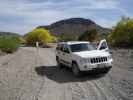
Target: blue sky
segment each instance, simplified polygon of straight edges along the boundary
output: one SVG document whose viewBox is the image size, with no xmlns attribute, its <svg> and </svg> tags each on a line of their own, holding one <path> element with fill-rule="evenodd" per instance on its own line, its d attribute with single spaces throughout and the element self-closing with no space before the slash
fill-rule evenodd
<svg viewBox="0 0 133 100">
<path fill-rule="evenodd" d="M 111 27 L 115 25 L 120 18 L 122 16 L 126 16 L 133 17 L 133 12 L 132 14 L 133 9 L 132 4 L 133 6 L 133 0 L 0 0 L 0 31 L 2 31 L 15 32 L 20 34 L 24 34 L 27 32 L 31 31 L 31 30 L 39 25 L 47 25 L 59 20 L 74 17 L 80 17 L 90 19 L 94 21 L 98 24 L 104 27 Z"/>
</svg>

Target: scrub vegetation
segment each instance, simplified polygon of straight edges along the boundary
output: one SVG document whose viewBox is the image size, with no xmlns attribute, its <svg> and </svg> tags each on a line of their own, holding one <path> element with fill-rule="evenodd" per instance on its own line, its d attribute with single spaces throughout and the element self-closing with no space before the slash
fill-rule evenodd
<svg viewBox="0 0 133 100">
<path fill-rule="evenodd" d="M 133 46 L 133 19 L 129 18 L 122 18 L 113 29 L 111 33 L 108 35 L 108 39 L 109 43 L 113 46 L 122 47 L 129 47 Z"/>
<path fill-rule="evenodd" d="M 87 41 L 93 42 L 94 41 L 98 40 L 98 33 L 96 29 L 91 29 L 93 30 L 88 30 L 84 32 L 84 33 L 79 36 L 78 40 L 83 41 L 81 40 L 85 41 L 84 40 Z"/>
<path fill-rule="evenodd" d="M 19 48 L 20 42 L 19 37 L 11 37 L 5 36 L 7 37 L 0 37 L 0 50 L 3 52 L 8 53 L 12 53 L 17 50 L 18 46 Z"/>
<path fill-rule="evenodd" d="M 51 42 L 56 41 L 56 38 L 50 34 L 48 30 L 42 28 L 38 28 L 36 29 L 35 29 L 25 35 L 26 43 L 29 45 L 35 46 L 36 42 L 38 42 L 42 45 L 47 45 L 47 43 Z"/>
</svg>

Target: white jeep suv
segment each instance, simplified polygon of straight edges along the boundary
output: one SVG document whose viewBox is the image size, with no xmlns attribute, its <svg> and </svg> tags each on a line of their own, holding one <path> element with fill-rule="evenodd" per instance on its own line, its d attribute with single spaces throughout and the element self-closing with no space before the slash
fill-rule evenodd
<svg viewBox="0 0 133 100">
<path fill-rule="evenodd" d="M 112 65 L 113 60 L 110 53 L 109 54 L 109 49 L 106 40 L 101 40 L 98 46 L 97 46 L 90 42 L 81 42 L 77 41 L 63 42 L 58 43 L 56 50 L 56 60 L 59 67 L 62 67 L 62 65 L 65 65 L 71 68 L 75 76 L 79 76 L 80 74 L 80 72 L 89 71 L 94 71 L 94 72 L 99 70 L 103 71 L 108 72 Z"/>
</svg>

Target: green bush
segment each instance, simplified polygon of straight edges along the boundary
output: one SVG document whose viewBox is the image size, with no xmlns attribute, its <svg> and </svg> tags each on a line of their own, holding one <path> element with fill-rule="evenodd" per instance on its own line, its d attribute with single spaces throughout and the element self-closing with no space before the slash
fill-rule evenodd
<svg viewBox="0 0 133 100">
<path fill-rule="evenodd" d="M 114 28 L 112 32 L 110 33 L 108 37 L 108 42 L 109 40 L 110 44 L 114 46 L 125 47 L 133 46 L 133 19 L 129 18 L 122 18 L 117 24 Z"/>
<path fill-rule="evenodd" d="M 0 37 L 0 47 L 1 51 L 8 53 L 12 53 L 12 52 L 16 51 L 19 46 L 19 38 L 17 37 Z"/>
<path fill-rule="evenodd" d="M 49 32 L 48 30 L 42 28 L 38 28 L 36 29 L 35 29 L 25 35 L 26 43 L 29 45 L 35 46 L 36 42 L 38 42 L 43 45 L 45 45 L 50 42 L 56 41 L 56 37 L 52 36 Z"/>
<path fill-rule="evenodd" d="M 83 41 L 88 41 L 92 42 L 96 40 L 98 40 L 98 33 L 96 29 L 90 29 L 92 30 L 88 30 L 84 32 L 84 33 L 79 36 L 78 40 Z"/>
</svg>

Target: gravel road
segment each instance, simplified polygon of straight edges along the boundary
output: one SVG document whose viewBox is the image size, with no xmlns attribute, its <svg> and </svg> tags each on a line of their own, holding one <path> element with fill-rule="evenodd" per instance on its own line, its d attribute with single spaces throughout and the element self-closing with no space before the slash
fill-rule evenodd
<svg viewBox="0 0 133 100">
<path fill-rule="evenodd" d="M 56 65 L 55 56 L 55 50 L 51 48 L 39 48 L 38 50 L 35 48 L 28 47 L 24 47 L 19 49 L 16 53 L 0 57 L 0 100 L 133 100 L 133 50 L 129 50 L 121 49 L 113 50 L 114 65 L 113 67 L 107 74 L 103 75 L 88 75 L 90 74 L 85 75 L 80 78 L 78 78 L 74 77 L 71 71 L 71 70 L 64 68 L 60 70 L 58 68 Z"/>
</svg>

